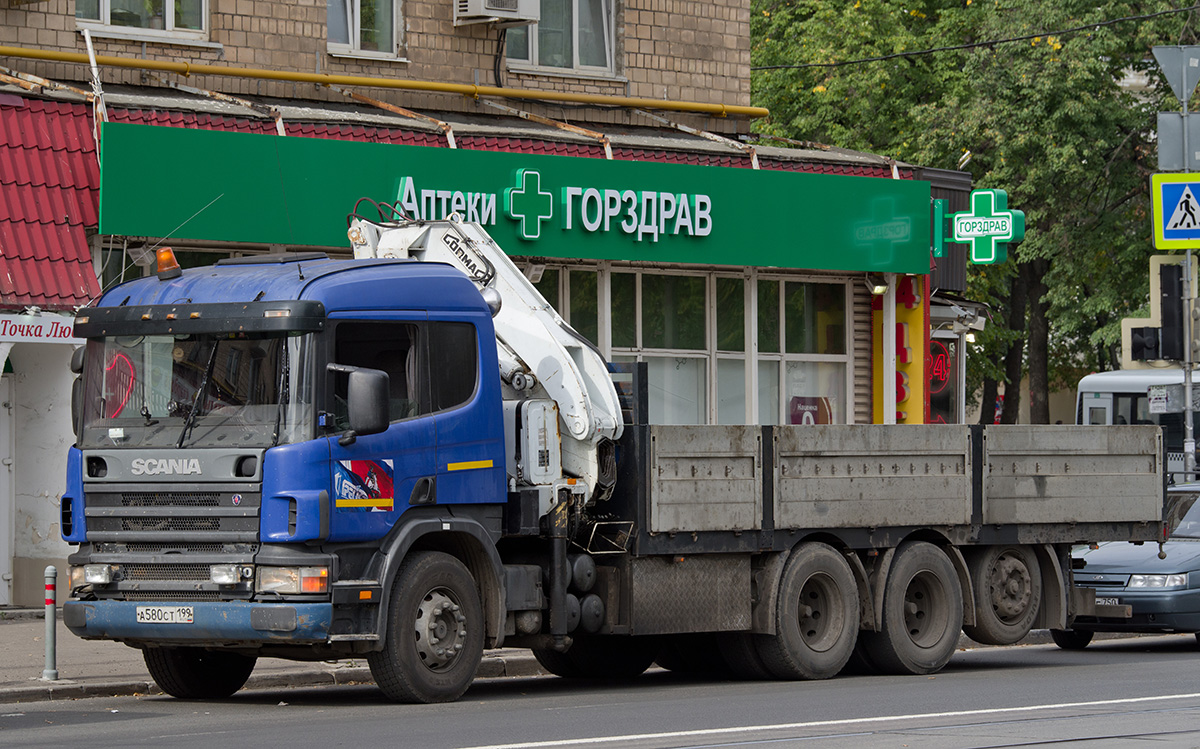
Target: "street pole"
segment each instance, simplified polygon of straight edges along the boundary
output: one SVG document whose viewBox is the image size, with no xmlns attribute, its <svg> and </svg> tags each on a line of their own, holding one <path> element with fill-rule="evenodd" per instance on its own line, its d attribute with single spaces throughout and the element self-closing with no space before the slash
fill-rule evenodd
<svg viewBox="0 0 1200 749">
<path fill-rule="evenodd" d="M 1189 248 L 1184 256 L 1183 289 L 1183 319 L 1184 353 L 1183 372 L 1184 394 L 1184 459 L 1185 481 L 1193 481 L 1196 464 L 1193 424 L 1193 375 L 1192 329 L 1193 325 L 1192 312 L 1193 307 L 1192 270 L 1192 252 Z"/>
</svg>

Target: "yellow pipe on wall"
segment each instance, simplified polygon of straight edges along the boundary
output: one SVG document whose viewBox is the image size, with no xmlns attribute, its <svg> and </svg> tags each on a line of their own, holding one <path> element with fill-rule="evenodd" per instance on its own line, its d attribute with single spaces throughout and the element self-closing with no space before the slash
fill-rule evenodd
<svg viewBox="0 0 1200 749">
<path fill-rule="evenodd" d="M 720 117 L 735 116 L 758 118 L 769 116 L 769 110 L 760 107 L 661 100 L 642 98 L 520 89 L 414 80 L 278 71 L 256 68 L 243 68 L 97 55 L 96 64 L 103 66 L 172 72 L 186 76 L 207 75 L 332 85 L 368 87 L 457 94 L 473 98 L 486 97 L 564 102 L 662 110 L 711 115 Z M 89 57 L 83 53 L 0 46 L 0 56 L 83 64 L 89 64 Z"/>
</svg>

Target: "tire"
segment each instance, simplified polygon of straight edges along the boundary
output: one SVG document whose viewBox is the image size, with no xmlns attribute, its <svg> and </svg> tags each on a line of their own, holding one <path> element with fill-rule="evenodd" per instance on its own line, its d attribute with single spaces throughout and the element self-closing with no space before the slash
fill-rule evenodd
<svg viewBox="0 0 1200 749">
<path fill-rule="evenodd" d="M 958 577 L 950 560 L 938 547 L 926 542 L 912 542 L 901 545 L 895 555 L 885 584 L 881 632 L 863 632 L 865 652 L 870 663 L 885 673 L 904 674 L 932 674 L 944 667 L 956 649 L 963 619 L 963 598 Z"/>
<path fill-rule="evenodd" d="M 1084 650 L 1093 639 L 1094 633 L 1089 631 L 1071 630 L 1061 630 L 1051 629 L 1050 633 L 1053 640 L 1058 647 L 1065 650 Z"/>
<path fill-rule="evenodd" d="M 613 636 L 576 637 L 570 648 L 564 654 L 551 650 L 534 649 L 533 653 L 537 661 L 551 673 L 566 678 L 605 679 L 618 680 L 634 678 L 642 673 L 653 664 L 660 651 L 660 640 L 651 637 Z"/>
<path fill-rule="evenodd" d="M 392 587 L 387 616 L 387 628 L 382 651 L 368 654 L 367 659 L 373 677 L 387 698 L 395 702 L 416 703 L 448 702 L 458 699 L 472 683 L 482 657 L 485 622 L 478 592 L 472 575 L 459 560 L 445 553 L 427 551 L 414 553 L 403 562 Z"/>
<path fill-rule="evenodd" d="M 763 662 L 756 644 L 756 639 L 765 636 L 747 632 L 718 633 L 717 641 L 721 654 L 733 676 L 738 679 L 760 681 L 776 678 Z"/>
<path fill-rule="evenodd" d="M 191 647 L 144 648 L 143 656 L 147 669 L 158 686 L 167 694 L 180 699 L 220 699 L 228 697 L 236 692 L 246 683 L 256 663 L 256 657 Z"/>
<path fill-rule="evenodd" d="M 856 582 L 849 564 L 839 552 L 824 543 L 808 543 L 799 547 L 788 560 L 780 581 L 780 595 L 775 617 L 776 633 L 754 639 L 764 666 L 777 678 L 791 680 L 802 679 L 812 680 L 831 678 L 841 671 L 853 653 L 859 629 L 859 596 Z"/>
<path fill-rule="evenodd" d="M 721 678 L 729 676 L 731 672 L 719 649 L 715 633 L 698 633 L 676 635 L 666 638 L 656 658 L 656 663 L 663 668 L 676 673 L 692 676 Z"/>
<path fill-rule="evenodd" d="M 1039 612 L 1041 599 L 1041 579 L 1040 566 L 1033 550 L 1026 546 L 989 546 L 979 550 L 968 559 L 968 570 L 975 592 L 975 625 L 964 625 L 963 630 L 971 639 L 984 644 L 1006 645 L 1015 643 L 1027 636 Z"/>
</svg>

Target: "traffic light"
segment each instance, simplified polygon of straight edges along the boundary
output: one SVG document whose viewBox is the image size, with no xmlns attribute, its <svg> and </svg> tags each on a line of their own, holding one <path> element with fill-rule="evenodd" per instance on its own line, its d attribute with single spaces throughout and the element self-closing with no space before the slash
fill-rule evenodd
<svg viewBox="0 0 1200 749">
<path fill-rule="evenodd" d="M 1165 264 L 1160 267 L 1160 317 L 1162 324 L 1159 336 L 1159 359 L 1178 361 L 1184 360 L 1183 305 L 1183 269 L 1181 264 Z"/>
<path fill-rule="evenodd" d="M 1162 358 L 1159 347 L 1159 338 L 1160 328 L 1154 327 L 1131 328 L 1131 351 L 1130 358 L 1135 361 L 1144 361 L 1157 360 Z"/>
</svg>

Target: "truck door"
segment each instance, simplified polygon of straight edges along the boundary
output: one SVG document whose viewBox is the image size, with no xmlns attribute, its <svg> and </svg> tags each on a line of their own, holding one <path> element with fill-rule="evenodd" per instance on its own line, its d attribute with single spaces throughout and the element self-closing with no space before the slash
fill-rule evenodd
<svg viewBox="0 0 1200 749">
<path fill-rule="evenodd" d="M 437 500 L 439 504 L 502 502 L 505 498 L 505 467 L 501 399 L 493 339 L 490 331 L 482 349 L 476 326 L 466 321 L 429 321 L 429 356 L 431 391 L 437 434 Z"/>
<path fill-rule="evenodd" d="M 341 446 L 336 435 L 330 437 L 332 504 L 329 541 L 369 540 L 382 537 L 408 507 L 433 501 L 435 494 L 435 428 L 429 405 L 429 387 L 423 367 L 425 326 L 421 320 L 338 320 L 332 324 L 332 362 L 381 370 L 389 375 L 391 424 L 384 433 L 358 436 L 351 445 Z M 333 426 L 339 435 L 348 427 L 346 403 L 346 376 L 330 376 L 327 390 L 331 396 Z"/>
</svg>

